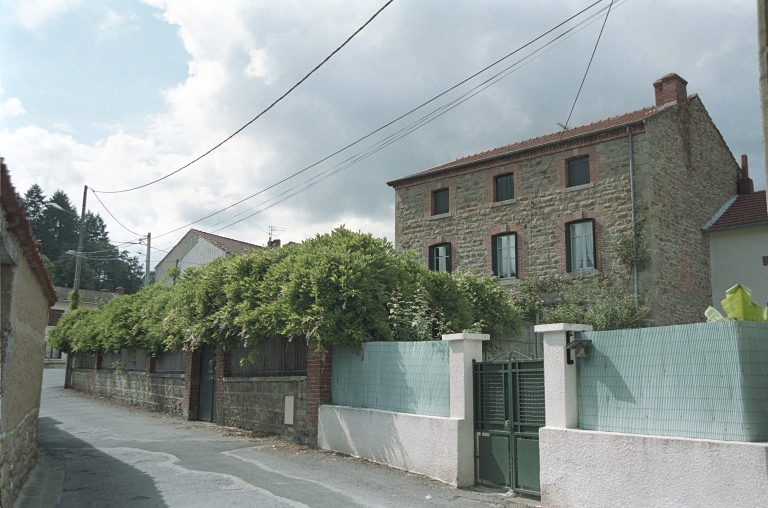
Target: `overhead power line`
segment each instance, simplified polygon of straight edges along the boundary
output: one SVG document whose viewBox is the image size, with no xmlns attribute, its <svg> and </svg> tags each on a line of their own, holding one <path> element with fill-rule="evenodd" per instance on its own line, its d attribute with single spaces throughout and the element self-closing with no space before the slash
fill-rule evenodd
<svg viewBox="0 0 768 508">
<path fill-rule="evenodd" d="M 235 225 L 268 209 L 310 188 L 324 180 L 358 163 L 438 118 L 499 81 L 528 63 L 539 53 L 543 53 L 552 49 L 551 45 L 560 39 L 558 45 L 571 36 L 594 22 L 601 13 L 610 8 L 606 7 L 600 10 L 588 18 L 553 39 L 543 46 L 500 71 L 455 99 L 438 108 L 366 149 L 344 160 L 333 167 L 318 174 L 265 201 L 227 219 L 218 222 L 210 226 L 211 228 L 270 202 L 292 191 L 296 191 L 275 202 L 249 215 L 226 226 L 212 231 L 214 233 Z M 579 30 L 575 29 L 581 26 Z"/>
<path fill-rule="evenodd" d="M 430 104 L 452 91 L 540 40 L 594 7 L 604 0 L 599 0 L 595 2 L 514 50 L 435 96 L 353 142 L 304 168 L 291 174 L 272 184 L 230 205 L 194 221 L 156 236 L 158 238 L 168 235 L 217 215 L 257 196 L 299 175 L 358 144 L 397 122 Z M 339 163 L 343 164 L 356 156 L 354 156 Z"/>
<path fill-rule="evenodd" d="M 99 202 L 102 206 L 107 212 L 119 225 L 132 234 L 142 237 L 142 238 L 147 235 L 142 235 L 131 230 L 119 221 L 109 209 L 107 208 L 93 189 L 91 189 L 94 195 Z"/>
<path fill-rule="evenodd" d="M 208 155 L 223 145 L 245 129 L 281 101 L 306 80 L 329 60 L 345 46 L 359 33 L 367 26 L 387 7 L 395 0 L 388 0 L 381 8 L 338 47 L 324 59 L 313 69 L 287 91 L 253 118 L 222 141 L 201 155 L 172 172 L 152 181 L 141 185 L 126 189 L 114 191 L 93 191 L 107 194 L 122 193 L 140 189 L 159 182 L 185 169 Z"/>
</svg>

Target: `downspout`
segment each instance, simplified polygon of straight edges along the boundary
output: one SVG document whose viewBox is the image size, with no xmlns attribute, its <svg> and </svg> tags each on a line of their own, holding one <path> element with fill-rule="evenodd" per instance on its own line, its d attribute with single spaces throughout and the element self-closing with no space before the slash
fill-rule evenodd
<svg viewBox="0 0 768 508">
<path fill-rule="evenodd" d="M 634 177 L 633 137 L 629 125 L 626 128 L 629 140 L 629 162 L 630 182 L 631 204 L 631 215 L 633 242 L 633 266 L 634 288 L 634 298 L 635 308 L 639 309 L 639 288 L 637 264 L 637 257 L 638 259 L 636 240 L 636 209 L 635 200 Z"/>
</svg>

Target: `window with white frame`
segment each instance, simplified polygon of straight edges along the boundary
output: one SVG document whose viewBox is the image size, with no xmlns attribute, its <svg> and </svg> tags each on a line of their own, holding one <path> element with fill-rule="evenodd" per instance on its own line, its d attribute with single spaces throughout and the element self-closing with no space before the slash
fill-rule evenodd
<svg viewBox="0 0 768 508">
<path fill-rule="evenodd" d="M 587 220 L 568 223 L 566 226 L 566 245 L 567 267 L 568 272 L 592 269 L 596 267 L 595 258 L 595 247 L 594 220 L 589 219 Z"/>
<path fill-rule="evenodd" d="M 451 272 L 451 243 L 444 243 L 429 247 L 429 269 L 435 271 Z"/>
<path fill-rule="evenodd" d="M 517 260 L 516 237 L 515 233 L 499 234 L 492 237 L 492 266 L 494 275 L 501 279 L 513 278 L 517 277 Z"/>
</svg>

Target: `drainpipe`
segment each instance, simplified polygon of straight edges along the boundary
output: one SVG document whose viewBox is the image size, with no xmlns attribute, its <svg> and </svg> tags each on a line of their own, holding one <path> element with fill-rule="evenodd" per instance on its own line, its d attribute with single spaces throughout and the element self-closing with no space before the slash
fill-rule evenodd
<svg viewBox="0 0 768 508">
<path fill-rule="evenodd" d="M 633 238 L 633 266 L 634 288 L 634 297 L 635 309 L 639 308 L 639 289 L 637 263 L 637 246 L 635 240 L 636 214 L 635 200 L 634 177 L 633 139 L 633 138 L 629 125 L 626 128 L 629 140 L 629 160 L 630 182 L 631 204 L 631 215 Z"/>
</svg>

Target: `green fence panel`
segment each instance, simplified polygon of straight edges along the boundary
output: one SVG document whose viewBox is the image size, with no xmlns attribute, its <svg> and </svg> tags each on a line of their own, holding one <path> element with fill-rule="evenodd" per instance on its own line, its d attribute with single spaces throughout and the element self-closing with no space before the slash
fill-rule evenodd
<svg viewBox="0 0 768 508">
<path fill-rule="evenodd" d="M 415 414 L 448 417 L 450 413 L 449 343 L 441 341 L 428 342 L 367 342 L 360 354 L 341 348 L 333 349 L 332 387 L 332 400 L 334 404 Z"/>
<path fill-rule="evenodd" d="M 593 341 L 586 358 L 577 358 L 579 422 L 580 429 L 664 436 L 672 436 L 750 442 L 768 441 L 768 324 L 740 321 L 731 321 L 640 329 L 582 333 L 582 337 Z"/>
</svg>

